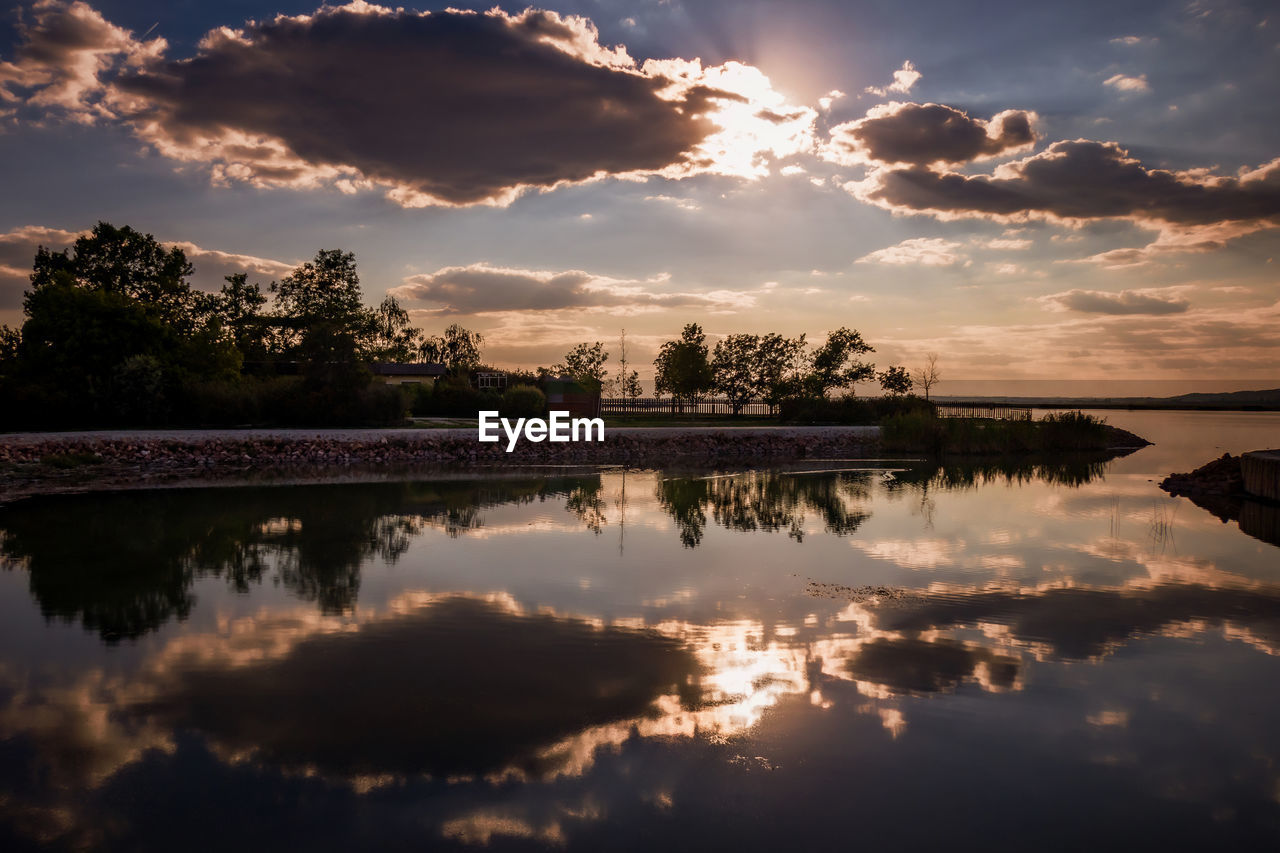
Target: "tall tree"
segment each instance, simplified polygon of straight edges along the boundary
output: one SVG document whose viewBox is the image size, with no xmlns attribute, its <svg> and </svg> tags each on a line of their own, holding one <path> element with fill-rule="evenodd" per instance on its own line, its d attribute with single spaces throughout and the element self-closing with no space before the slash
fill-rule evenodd
<svg viewBox="0 0 1280 853">
<path fill-rule="evenodd" d="M 368 356 L 375 361 L 406 362 L 412 361 L 418 354 L 422 344 L 423 334 L 421 330 L 413 327 L 408 313 L 393 296 L 388 295 L 374 312 L 373 333 L 369 346 Z"/>
<path fill-rule="evenodd" d="M 553 366 L 552 371 L 555 375 L 569 376 L 580 382 L 597 388 L 602 387 L 608 374 L 604 366 L 609 357 L 602 342 L 597 341 L 589 344 L 585 342 L 577 344 L 566 353 L 563 361 Z"/>
<path fill-rule="evenodd" d="M 756 356 L 757 366 L 758 395 L 768 403 L 775 406 L 784 398 L 797 393 L 806 345 L 805 335 L 801 334 L 798 338 L 788 338 L 776 333 L 767 333 L 760 338 Z"/>
<path fill-rule="evenodd" d="M 52 252 L 42 246 L 38 248 L 30 278 L 33 292 L 52 284 L 65 273 L 75 285 L 86 289 L 117 294 L 136 300 L 149 312 L 183 331 L 191 331 L 208 319 L 211 301 L 203 294 L 193 291 L 187 280 L 194 270 L 180 247 L 164 247 L 152 235 L 139 232 L 128 226 L 118 227 L 101 221 L 87 234 L 81 235 L 70 248 Z"/>
<path fill-rule="evenodd" d="M 354 254 L 337 250 L 320 250 L 312 261 L 305 262 L 274 285 L 276 319 L 289 334 L 292 354 L 307 364 L 307 376 L 313 384 L 336 385 L 367 384 L 369 378 L 361 373 L 357 366 L 374 334 L 374 313 L 363 305 L 361 287 Z"/>
<path fill-rule="evenodd" d="M 739 333 L 729 335 L 715 344 L 710 364 L 714 389 L 728 398 L 734 415 L 739 415 L 744 404 L 757 396 L 760 387 L 759 367 L 760 336 L 752 334 Z"/>
<path fill-rule="evenodd" d="M 618 374 L 613 381 L 613 393 L 617 396 L 627 398 L 636 398 L 642 395 L 642 390 L 638 376 L 638 372 L 630 367 L 625 328 L 620 333 Z"/>
<path fill-rule="evenodd" d="M 913 385 L 910 375 L 906 367 L 900 366 L 890 366 L 876 376 L 883 392 L 891 396 L 901 396 L 911 392 Z"/>
<path fill-rule="evenodd" d="M 705 334 L 698 324 L 690 323 L 684 327 L 680 339 L 666 342 L 661 346 L 658 357 L 655 361 L 655 388 L 658 394 L 669 393 L 680 402 L 692 402 L 712 387 L 712 374 L 709 362 Z"/>
<path fill-rule="evenodd" d="M 481 364 L 481 347 L 484 341 L 483 334 L 469 330 L 455 323 L 446 328 L 442 335 L 427 337 L 420 346 L 420 355 L 426 361 L 442 363 L 453 369 L 470 370 Z"/>
<path fill-rule="evenodd" d="M 874 351 L 874 347 L 867 345 L 858 331 L 842 327 L 829 333 L 826 341 L 812 353 L 808 372 L 803 381 L 805 393 L 815 397 L 824 397 L 832 390 L 847 387 L 851 389 L 855 383 L 873 378 L 875 371 L 875 364 L 859 361 L 860 356 Z"/>
<path fill-rule="evenodd" d="M 939 356 L 935 353 L 927 353 L 925 364 L 914 372 L 914 382 L 924 390 L 925 400 L 929 399 L 930 391 L 941 379 L 941 374 L 937 364 Z"/>
<path fill-rule="evenodd" d="M 259 361 L 266 358 L 269 352 L 267 319 L 263 311 L 268 299 L 257 283 L 249 283 L 247 273 L 237 273 L 224 277 L 226 281 L 216 299 L 216 309 L 224 328 L 245 360 Z"/>
</svg>

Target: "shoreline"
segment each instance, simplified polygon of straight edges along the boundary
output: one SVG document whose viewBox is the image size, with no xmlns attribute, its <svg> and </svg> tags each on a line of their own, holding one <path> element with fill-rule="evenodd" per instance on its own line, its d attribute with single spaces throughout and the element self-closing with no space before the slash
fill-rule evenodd
<svg viewBox="0 0 1280 853">
<path fill-rule="evenodd" d="M 883 449 L 879 426 L 673 426 L 607 428 L 603 442 L 519 442 L 509 454 L 502 443 L 480 443 L 474 428 L 418 429 L 413 428 L 122 430 L 46 433 L 15 433 L 0 435 L 0 506 L 35 495 L 167 487 L 190 487 L 252 482 L 283 485 L 322 480 L 336 482 L 462 472 L 610 465 L 628 467 L 666 466 L 671 464 L 734 465 L 892 455 L 920 457 L 914 450 L 890 453 Z M 1111 426 L 1111 446 L 1099 452 L 1119 452 L 1147 445 L 1145 439 Z"/>
<path fill-rule="evenodd" d="M 872 426 L 772 427 L 699 427 L 615 428 L 606 431 L 604 442 L 534 443 L 521 441 L 510 454 L 499 444 L 478 443 L 475 429 L 298 429 L 107 431 L 71 433 L 17 433 L 0 436 L 0 505 L 34 495 L 185 484 L 249 477 L 285 481 L 362 472 L 384 475 L 441 467 L 464 468 L 546 465 L 647 465 L 676 462 L 718 463 L 795 460 L 818 456 L 834 457 L 864 454 L 879 447 L 879 427 Z"/>
</svg>

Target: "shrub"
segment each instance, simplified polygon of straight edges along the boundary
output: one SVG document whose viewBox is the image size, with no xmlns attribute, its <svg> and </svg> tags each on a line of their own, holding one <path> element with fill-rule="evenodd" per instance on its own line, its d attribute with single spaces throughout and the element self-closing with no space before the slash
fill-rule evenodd
<svg viewBox="0 0 1280 853">
<path fill-rule="evenodd" d="M 496 410 L 500 408 L 501 398 L 497 393 L 490 391 L 480 391 L 471 387 L 468 377 L 464 374 L 446 377 L 436 383 L 430 395 L 417 395 L 413 401 L 412 410 L 414 415 L 428 417 L 477 417 L 479 410 Z"/>
<path fill-rule="evenodd" d="M 504 417 L 512 418 L 529 417 L 540 417 L 546 410 L 547 402 L 545 394 L 539 389 L 530 385 L 515 385 L 508 388 L 502 395 L 499 410 Z"/>
<path fill-rule="evenodd" d="M 112 372 L 110 402 L 113 415 L 121 421 L 130 425 L 148 425 L 164 421 L 167 415 L 164 392 L 165 376 L 159 360 L 152 356 L 143 354 L 130 356 L 122 361 Z"/>
<path fill-rule="evenodd" d="M 1104 449 L 1108 446 L 1109 430 L 1104 421 L 1078 412 L 1047 415 L 1039 421 L 1023 420 L 997 420 L 966 418 L 939 418 L 931 412 L 913 411 L 889 416 L 881 422 L 883 447 L 892 450 L 935 453 L 990 454 Z"/>
</svg>

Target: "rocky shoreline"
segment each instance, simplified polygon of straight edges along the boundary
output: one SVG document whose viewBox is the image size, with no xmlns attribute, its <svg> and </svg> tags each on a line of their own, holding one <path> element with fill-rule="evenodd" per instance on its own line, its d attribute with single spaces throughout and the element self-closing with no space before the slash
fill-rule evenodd
<svg viewBox="0 0 1280 853">
<path fill-rule="evenodd" d="M 762 428 L 685 428 L 615 429 L 607 431 L 604 442 L 534 443 L 522 441 L 508 454 L 502 445 L 477 442 L 475 430 L 206 431 L 146 433 L 67 433 L 0 436 L 0 504 L 38 493 L 96 490 L 247 477 L 285 479 L 306 473 L 375 471 L 383 474 L 443 466 L 458 467 L 597 464 L 652 465 L 676 462 L 731 463 L 865 455 L 879 446 L 877 427 L 766 427 Z"/>
<path fill-rule="evenodd" d="M 1159 483 L 1159 487 L 1173 496 L 1196 497 L 1243 497 L 1245 493 L 1241 465 L 1241 457 L 1225 453 L 1221 456 L 1190 472 L 1180 473 L 1172 473 Z"/>
</svg>

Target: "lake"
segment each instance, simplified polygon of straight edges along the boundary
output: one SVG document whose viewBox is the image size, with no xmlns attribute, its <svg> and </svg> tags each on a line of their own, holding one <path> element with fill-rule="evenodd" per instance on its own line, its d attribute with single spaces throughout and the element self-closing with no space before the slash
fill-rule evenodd
<svg viewBox="0 0 1280 853">
<path fill-rule="evenodd" d="M 1280 823 L 1280 549 L 1155 485 L 1224 453 L 1280 446 L 1280 414 L 1110 411 L 1099 415 L 1158 444 L 1119 458 L 1067 457 L 940 466 L 907 459 L 814 459 L 763 470 L 536 468 L 362 483 L 140 491 L 33 499 L 0 510 L 0 849 L 156 850 L 548 849 L 1277 849 Z"/>
</svg>

